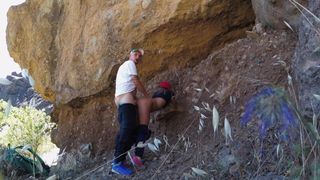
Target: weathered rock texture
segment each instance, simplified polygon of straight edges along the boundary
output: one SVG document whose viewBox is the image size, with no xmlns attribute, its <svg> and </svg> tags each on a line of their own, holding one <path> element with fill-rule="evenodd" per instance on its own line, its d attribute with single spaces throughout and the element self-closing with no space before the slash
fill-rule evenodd
<svg viewBox="0 0 320 180">
<path fill-rule="evenodd" d="M 243 37 L 245 30 L 254 22 L 254 15 L 250 0 L 200 0 L 163 0 L 159 1 L 151 0 L 69 0 L 65 1 L 57 0 L 29 0 L 22 5 L 10 8 L 8 16 L 7 41 L 10 54 L 22 68 L 26 68 L 35 80 L 36 88 L 43 96 L 56 104 L 54 119 L 59 125 L 53 140 L 61 147 L 76 147 L 82 143 L 93 143 L 93 148 L 97 150 L 113 148 L 113 142 L 116 128 L 112 126 L 115 114 L 115 110 L 113 105 L 114 77 L 118 67 L 127 57 L 128 53 L 132 47 L 143 47 L 146 53 L 143 63 L 138 67 L 141 77 L 145 80 L 149 79 L 159 72 L 170 69 L 177 69 L 182 67 L 193 66 L 208 55 L 212 50 L 220 47 L 230 41 Z"/>
<path fill-rule="evenodd" d="M 252 0 L 252 3 L 254 11 L 256 15 L 257 20 L 263 24 L 263 25 L 268 26 L 275 28 L 286 28 L 284 21 L 288 23 L 293 28 L 297 31 L 301 20 L 300 16 L 301 14 L 297 8 L 297 7 L 302 8 L 298 5 L 294 5 L 294 1 L 295 1 L 305 6 L 307 4 L 307 0 L 256 0 Z"/>
<path fill-rule="evenodd" d="M 72 148 L 77 148 L 84 144 L 91 144 L 94 152 L 100 154 L 107 150 L 111 150 L 114 146 L 115 135 L 117 134 L 117 123 L 114 116 L 116 116 L 115 109 L 113 106 L 113 99 L 109 97 L 100 97 L 77 100 L 72 103 L 68 105 L 63 105 L 58 108 L 56 108 L 53 117 L 54 122 L 58 123 L 58 128 L 53 131 L 52 137 L 52 141 L 60 147 L 69 150 Z"/>
<path fill-rule="evenodd" d="M 316 100 L 313 94 L 320 94 L 320 30 L 320 21 L 309 13 L 304 11 L 308 19 L 304 18 L 303 19 L 301 26 L 299 30 L 299 42 L 295 54 L 294 65 L 295 75 L 298 82 L 299 100 L 300 104 L 300 108 L 305 116 L 312 118 L 313 112 L 318 115 L 320 111 L 320 101 Z M 309 0 L 309 9 L 313 12 L 315 16 L 320 17 L 320 1 L 316 0 Z"/>
<path fill-rule="evenodd" d="M 8 13 L 7 43 L 10 54 L 22 67 L 28 69 L 36 82 L 36 88 L 43 96 L 52 101 L 63 104 L 79 97 L 85 97 L 97 93 L 110 86 L 111 80 L 117 69 L 119 63 L 125 60 L 129 50 L 133 47 L 144 47 L 147 52 L 140 73 L 145 79 L 164 69 L 191 65 L 206 56 L 214 48 L 242 36 L 245 28 L 252 23 L 254 18 L 249 0 L 233 1 L 204 0 L 200 1 L 190 0 L 164 0 L 160 1 L 144 0 L 121 0 L 117 1 L 93 0 L 71 0 L 67 1 L 51 0 L 30 0 L 20 6 L 12 7 Z"/>
</svg>

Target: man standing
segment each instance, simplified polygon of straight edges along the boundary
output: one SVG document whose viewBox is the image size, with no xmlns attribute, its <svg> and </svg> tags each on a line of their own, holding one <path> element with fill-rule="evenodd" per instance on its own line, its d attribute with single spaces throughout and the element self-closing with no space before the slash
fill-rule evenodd
<svg viewBox="0 0 320 180">
<path fill-rule="evenodd" d="M 112 172 L 123 175 L 129 175 L 133 174 L 133 171 L 127 168 L 124 163 L 126 156 L 126 152 L 130 150 L 132 145 L 135 143 L 135 131 L 139 123 L 138 120 L 138 116 L 136 96 L 136 90 L 140 91 L 145 97 L 149 97 L 148 93 L 139 79 L 137 75 L 137 71 L 136 66 L 142 59 L 144 52 L 142 49 L 133 49 L 130 53 L 129 59 L 120 66 L 117 73 L 116 79 L 115 102 L 118 108 L 118 120 L 120 125 L 120 129 L 117 136 L 116 141 L 115 153 L 114 154 L 115 158 L 112 164 Z"/>
</svg>

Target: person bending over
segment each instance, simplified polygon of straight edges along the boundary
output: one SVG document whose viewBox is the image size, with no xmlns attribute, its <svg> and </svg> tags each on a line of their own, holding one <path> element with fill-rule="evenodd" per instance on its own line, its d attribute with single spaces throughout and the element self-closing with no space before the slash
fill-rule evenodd
<svg viewBox="0 0 320 180">
<path fill-rule="evenodd" d="M 151 132 L 148 128 L 150 117 L 150 113 L 161 109 L 165 107 L 171 102 L 174 95 L 173 91 L 171 90 L 171 86 L 169 82 L 165 81 L 161 82 L 160 81 L 159 87 L 153 95 L 152 98 L 142 98 L 138 99 L 139 121 L 139 125 L 137 130 L 136 145 L 140 142 L 144 143 L 150 137 L 151 133 Z M 141 160 L 144 152 L 144 148 L 140 148 L 136 147 L 135 150 L 135 156 L 131 157 L 135 165 L 139 166 L 143 166 L 143 164 Z"/>
</svg>

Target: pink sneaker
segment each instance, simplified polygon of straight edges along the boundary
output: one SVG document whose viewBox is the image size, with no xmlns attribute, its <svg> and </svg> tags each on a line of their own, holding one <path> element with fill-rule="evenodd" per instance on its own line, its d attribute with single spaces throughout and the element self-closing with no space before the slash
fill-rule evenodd
<svg viewBox="0 0 320 180">
<path fill-rule="evenodd" d="M 135 166 L 139 167 L 143 167 L 144 165 L 140 157 L 136 156 L 132 156 L 132 161 Z"/>
</svg>

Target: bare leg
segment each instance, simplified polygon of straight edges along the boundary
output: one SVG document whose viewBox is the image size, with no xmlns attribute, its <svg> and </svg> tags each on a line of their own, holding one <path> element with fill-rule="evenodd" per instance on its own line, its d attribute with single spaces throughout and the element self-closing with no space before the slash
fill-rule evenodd
<svg viewBox="0 0 320 180">
<path fill-rule="evenodd" d="M 164 99 L 160 98 L 152 98 L 151 101 L 152 102 L 151 105 L 151 112 L 153 112 L 161 109 L 164 108 L 164 107 L 166 103 L 166 101 Z"/>
<path fill-rule="evenodd" d="M 165 101 L 161 98 L 143 98 L 138 100 L 139 118 L 139 125 L 137 130 L 136 145 L 140 142 L 146 143 L 144 142 L 151 136 L 150 131 L 148 128 L 150 117 L 150 112 L 158 110 L 164 107 L 165 103 Z M 136 148 L 135 151 L 135 155 L 141 159 L 144 153 L 144 148 Z M 135 163 L 138 164 L 143 164 L 141 163 Z"/>
<path fill-rule="evenodd" d="M 139 124 L 142 125 L 148 125 L 149 123 L 150 115 L 152 104 L 152 99 L 150 98 L 142 98 L 144 99 L 139 99 L 138 101 L 139 117 Z"/>
<path fill-rule="evenodd" d="M 166 101 L 161 98 L 143 98 L 138 100 L 139 118 L 139 124 L 142 125 L 148 125 L 149 123 L 150 117 L 150 113 L 155 111 L 159 110 L 164 107 Z"/>
<path fill-rule="evenodd" d="M 137 129 L 136 138 L 136 145 L 140 142 L 145 143 L 145 141 L 149 138 L 151 134 L 149 129 L 148 128 L 149 121 L 150 117 L 150 113 L 152 104 L 152 99 L 150 98 L 142 98 L 138 100 L 139 120 L 139 125 Z M 136 147 L 135 151 L 135 155 L 140 158 L 133 160 L 135 163 L 136 164 L 140 166 L 142 164 L 141 159 L 144 153 L 144 148 L 140 148 Z"/>
</svg>

